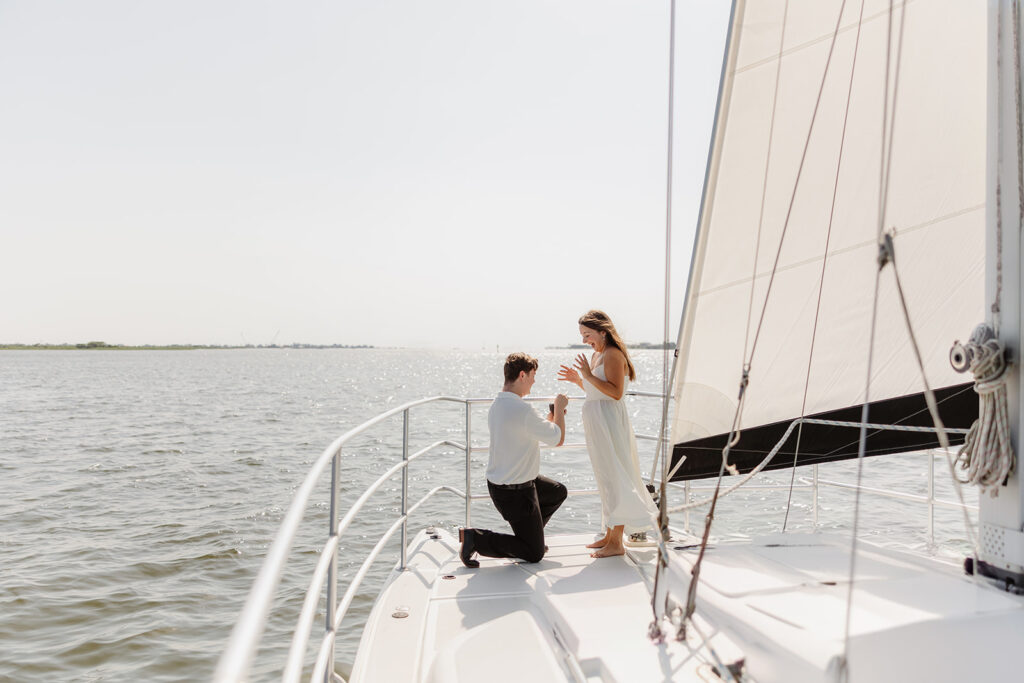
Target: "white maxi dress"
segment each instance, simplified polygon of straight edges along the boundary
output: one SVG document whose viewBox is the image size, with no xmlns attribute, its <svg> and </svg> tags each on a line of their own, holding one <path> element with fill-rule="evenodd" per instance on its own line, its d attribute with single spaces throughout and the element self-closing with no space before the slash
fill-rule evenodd
<svg viewBox="0 0 1024 683">
<path fill-rule="evenodd" d="M 624 524 L 627 535 L 653 527 L 652 518 L 657 510 L 640 474 L 636 441 L 625 403 L 608 396 L 584 378 L 583 385 L 585 396 L 582 412 L 586 443 L 601 498 L 603 525 L 609 528 Z M 603 363 L 593 369 L 594 376 L 607 382 Z M 624 393 L 628 386 L 628 376 L 625 380 Z"/>
</svg>

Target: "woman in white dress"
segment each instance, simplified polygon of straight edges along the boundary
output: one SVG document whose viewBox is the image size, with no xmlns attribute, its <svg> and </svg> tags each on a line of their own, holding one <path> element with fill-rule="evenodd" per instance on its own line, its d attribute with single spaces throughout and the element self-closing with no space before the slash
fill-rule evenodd
<svg viewBox="0 0 1024 683">
<path fill-rule="evenodd" d="M 584 390 L 586 397 L 582 411 L 586 442 L 601 499 L 604 536 L 586 547 L 595 549 L 591 557 L 605 557 L 625 554 L 623 535 L 650 528 L 657 510 L 641 478 L 635 437 L 623 398 L 629 381 L 635 379 L 635 370 L 625 345 L 608 316 L 601 311 L 591 310 L 578 320 L 582 341 L 596 351 L 589 361 L 583 353 L 578 356 L 572 368 L 562 364 L 558 376 L 560 380 L 572 382 Z"/>
</svg>

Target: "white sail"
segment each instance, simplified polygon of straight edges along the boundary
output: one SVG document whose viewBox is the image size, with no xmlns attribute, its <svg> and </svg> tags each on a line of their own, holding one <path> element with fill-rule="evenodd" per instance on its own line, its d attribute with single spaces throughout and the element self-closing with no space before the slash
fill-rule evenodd
<svg viewBox="0 0 1024 683">
<path fill-rule="evenodd" d="M 672 437 L 675 444 L 730 432 L 744 363 L 750 361 L 749 381 L 740 427 L 745 429 L 863 404 L 877 257 L 885 107 L 895 107 L 885 229 L 895 229 L 896 258 L 931 387 L 963 383 L 947 362 L 950 345 L 984 319 L 985 125 L 986 3 L 957 0 L 914 0 L 894 6 L 891 27 L 888 2 L 872 1 L 846 1 L 826 76 L 825 72 L 842 2 L 836 0 L 757 1 L 737 4 L 701 218 L 680 334 Z M 897 299 L 892 272 L 882 272 L 870 402 L 920 393 L 922 384 Z M 767 303 L 766 295 L 777 251 L 779 258 Z"/>
</svg>

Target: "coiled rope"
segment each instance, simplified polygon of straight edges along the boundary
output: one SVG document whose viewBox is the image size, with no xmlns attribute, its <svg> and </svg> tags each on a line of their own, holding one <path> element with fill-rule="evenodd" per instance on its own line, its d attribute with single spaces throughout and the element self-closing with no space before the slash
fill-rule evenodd
<svg viewBox="0 0 1024 683">
<path fill-rule="evenodd" d="M 1015 459 L 1010 441 L 1006 379 L 1006 364 L 1003 346 L 998 340 L 985 334 L 988 328 L 980 326 L 963 348 L 970 361 L 969 369 L 975 379 L 975 391 L 980 395 L 979 418 L 973 423 L 955 461 L 966 475 L 960 482 L 974 484 L 994 498 L 998 496 L 999 489 L 1013 469 Z"/>
</svg>

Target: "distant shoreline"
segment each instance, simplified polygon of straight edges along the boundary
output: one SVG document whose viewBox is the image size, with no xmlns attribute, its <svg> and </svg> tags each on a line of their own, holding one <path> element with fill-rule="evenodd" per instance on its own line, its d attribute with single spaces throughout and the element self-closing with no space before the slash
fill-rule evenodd
<svg viewBox="0 0 1024 683">
<path fill-rule="evenodd" d="M 302 343 L 286 344 L 209 345 L 195 344 L 159 344 L 133 345 L 111 344 L 96 341 L 84 343 L 39 344 L 0 343 L 0 351 L 49 350 L 151 351 L 232 350 L 257 349 L 371 349 L 403 348 L 405 347 L 380 347 L 372 345 L 328 344 L 306 344 Z M 630 350 L 664 350 L 667 346 L 662 343 L 650 343 L 643 342 L 629 345 Z M 582 350 L 591 348 L 583 344 L 545 346 L 545 350 Z M 676 346 L 674 342 L 667 345 L 668 350 L 674 350 Z"/>
<path fill-rule="evenodd" d="M 667 344 L 663 343 L 655 343 L 641 342 L 633 344 L 627 344 L 630 350 L 662 350 L 666 349 L 673 350 L 677 347 L 674 341 Z M 577 343 L 563 346 L 549 346 L 544 348 L 551 350 L 564 349 L 587 349 L 591 348 L 589 345 Z"/>
<path fill-rule="evenodd" d="M 251 349 L 373 349 L 378 347 L 370 345 L 347 345 L 337 344 L 329 345 L 307 344 L 232 345 L 194 345 L 190 344 L 172 345 L 115 345 L 102 342 L 90 342 L 74 344 L 0 344 L 0 351 L 19 350 L 112 350 L 116 351 L 165 350 L 185 351 L 192 350 L 228 350 Z"/>
</svg>

